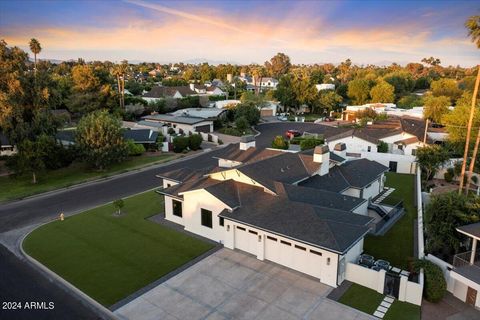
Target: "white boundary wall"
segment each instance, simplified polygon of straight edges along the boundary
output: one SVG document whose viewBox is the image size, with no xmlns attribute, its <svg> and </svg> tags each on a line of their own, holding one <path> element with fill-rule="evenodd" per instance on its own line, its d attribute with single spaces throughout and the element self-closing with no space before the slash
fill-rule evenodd
<svg viewBox="0 0 480 320">
<path fill-rule="evenodd" d="M 372 269 L 367 268 L 354 263 L 347 263 L 346 268 L 346 280 L 353 282 L 376 291 L 383 294 L 384 290 L 385 277 L 386 271 L 384 270 L 376 271 Z"/>
</svg>

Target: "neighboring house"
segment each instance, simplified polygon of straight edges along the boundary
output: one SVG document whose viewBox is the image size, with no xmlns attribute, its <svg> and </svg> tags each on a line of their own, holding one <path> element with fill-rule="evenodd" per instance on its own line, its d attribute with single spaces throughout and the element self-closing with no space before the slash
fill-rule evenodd
<svg viewBox="0 0 480 320">
<path fill-rule="evenodd" d="M 458 231 L 472 240 L 471 251 L 455 255 L 453 262 L 453 269 L 449 270 L 450 278 L 452 282 L 448 284 L 449 289 L 453 294 L 456 297 L 470 305 L 480 309 L 480 251 L 477 247 L 480 240 L 480 223 L 475 223 L 456 228 Z"/>
<path fill-rule="evenodd" d="M 13 155 L 17 153 L 17 150 L 16 146 L 12 144 L 6 136 L 1 131 L 0 133 L 0 156 L 9 156 Z"/>
<path fill-rule="evenodd" d="M 218 167 L 200 172 L 185 168 L 159 175 L 163 180 L 163 189 L 157 191 L 165 196 L 165 218 L 183 226 L 186 230 L 221 243 L 228 248 L 241 250 L 254 255 L 260 260 L 269 260 L 319 279 L 323 283 L 335 287 L 344 282 L 347 262 L 356 262 L 363 249 L 363 242 L 373 220 L 367 208 L 371 197 L 378 196 L 383 187 L 384 173 L 388 168 L 372 161 L 364 159 L 347 162 L 338 154 L 330 152 L 327 145 L 317 147 L 308 153 L 289 153 L 276 150 L 257 150 L 254 146 L 255 142 L 250 139 L 245 139 L 239 144 L 227 146 Z"/>
<path fill-rule="evenodd" d="M 406 173 L 415 173 L 416 150 L 420 147 L 430 144 L 442 142 L 445 138 L 444 130 L 430 126 L 425 133 L 425 122 L 419 119 L 407 117 L 401 117 L 377 122 L 362 128 L 341 129 L 324 136 L 327 143 L 332 150 L 339 143 L 344 143 L 346 146 L 346 156 L 349 158 L 368 158 L 379 162 L 389 167 L 391 171 Z M 388 145 L 388 149 L 387 153 L 378 153 L 378 145 L 382 141 Z"/>
<path fill-rule="evenodd" d="M 160 76 L 164 73 L 163 72 L 162 70 L 157 68 L 157 69 L 152 70 L 148 72 L 148 75 L 152 77 L 159 76 Z"/>
<path fill-rule="evenodd" d="M 170 115 L 177 116 L 185 116 L 196 117 L 211 120 L 215 120 L 220 118 L 224 118 L 226 115 L 226 109 L 208 108 L 186 108 L 184 109 L 180 109 L 174 112 L 169 113 Z"/>
<path fill-rule="evenodd" d="M 146 129 L 135 129 L 126 129 L 122 132 L 124 140 L 133 140 L 137 144 L 144 144 L 146 145 L 151 144 L 155 144 L 159 133 L 155 131 L 148 128 Z M 61 130 L 56 133 L 56 140 L 63 145 L 66 146 L 74 145 L 76 143 L 75 138 L 76 130 Z"/>
<path fill-rule="evenodd" d="M 237 78 L 240 80 L 246 83 L 247 84 L 247 88 L 245 88 L 249 91 L 253 91 L 260 90 L 262 91 L 268 89 L 276 89 L 276 88 L 278 84 L 279 83 L 277 79 L 271 77 L 267 77 L 257 78 L 254 76 L 249 76 L 243 73 Z"/>
<path fill-rule="evenodd" d="M 193 84 L 189 84 L 189 88 L 193 91 L 194 91 L 198 94 L 211 95 L 225 95 L 225 92 L 218 87 L 213 85 L 207 86 L 208 85 L 203 85 L 195 84 L 191 83 Z"/>
<path fill-rule="evenodd" d="M 217 101 L 211 104 L 212 107 L 218 108 L 220 109 L 227 108 L 230 106 L 234 106 L 241 103 L 241 101 L 240 100 L 236 100 L 230 99 L 232 100 L 223 100 Z"/>
<path fill-rule="evenodd" d="M 156 144 L 156 143 L 158 136 L 158 132 L 154 130 L 148 129 L 135 129 L 131 130 L 124 130 L 123 133 L 123 138 L 126 140 L 133 140 L 134 144 L 152 145 Z"/>
<path fill-rule="evenodd" d="M 170 98 L 179 99 L 198 94 L 194 91 L 188 86 L 177 86 L 171 87 L 159 86 L 155 86 L 148 92 L 143 94 L 142 98 L 148 102 L 157 101 L 164 98 Z"/>
<path fill-rule="evenodd" d="M 271 101 L 266 101 L 262 106 L 260 110 L 261 117 L 267 117 L 276 116 L 278 107 L 278 103 Z"/>
<path fill-rule="evenodd" d="M 147 122 L 153 122 L 160 123 L 167 127 L 172 128 L 178 133 L 182 133 L 186 134 L 198 132 L 208 133 L 213 132 L 213 120 L 210 120 L 198 117 L 186 116 L 177 116 L 169 114 L 155 114 L 143 117 L 142 118 L 143 122 L 142 123 L 143 126 L 147 125 Z"/>
<path fill-rule="evenodd" d="M 334 84 L 330 84 L 324 83 L 326 84 L 316 84 L 315 86 L 317 90 L 317 91 L 328 90 L 335 90 L 335 86 Z"/>
</svg>

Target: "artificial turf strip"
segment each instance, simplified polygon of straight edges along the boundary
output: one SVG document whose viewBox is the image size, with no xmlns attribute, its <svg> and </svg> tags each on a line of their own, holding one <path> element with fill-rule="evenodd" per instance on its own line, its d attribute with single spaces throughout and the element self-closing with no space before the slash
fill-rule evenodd
<svg viewBox="0 0 480 320">
<path fill-rule="evenodd" d="M 341 303 L 371 315 L 375 312 L 385 296 L 373 290 L 354 283 L 351 286 L 338 301 Z M 383 319 L 388 320 L 420 320 L 420 306 L 395 300 L 388 310 Z"/>
<path fill-rule="evenodd" d="M 364 249 L 365 253 L 372 255 L 377 259 L 383 259 L 389 261 L 393 266 L 405 269 L 408 269 L 408 260 L 413 257 L 414 235 L 414 221 L 417 215 L 414 202 L 414 189 L 415 175 L 393 173 L 386 173 L 386 186 L 395 188 L 395 191 L 389 197 L 402 199 L 405 210 L 405 215 L 383 236 L 376 236 L 370 235 L 365 238 Z"/>
<path fill-rule="evenodd" d="M 45 225 L 32 232 L 24 241 L 23 246 L 27 253 L 100 303 L 107 307 L 177 268 L 212 248 L 214 245 L 144 219 L 163 211 L 163 198 L 154 192 L 148 192 L 126 199 L 122 216 L 114 216 L 115 209 L 111 203 L 68 218 L 63 221 L 56 221 Z"/>
<path fill-rule="evenodd" d="M 372 315 L 376 310 L 382 301 L 384 297 L 383 295 L 375 291 L 357 284 L 353 283 L 350 287 L 339 300 L 339 302 L 366 313 Z"/>
<path fill-rule="evenodd" d="M 388 311 L 383 319 L 388 320 L 420 320 L 421 308 L 419 306 L 405 302 L 401 302 L 396 299 L 390 307 Z"/>
</svg>

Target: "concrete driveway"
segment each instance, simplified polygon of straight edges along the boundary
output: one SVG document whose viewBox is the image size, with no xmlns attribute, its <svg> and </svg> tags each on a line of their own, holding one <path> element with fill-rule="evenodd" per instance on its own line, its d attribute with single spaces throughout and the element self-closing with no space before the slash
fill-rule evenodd
<svg viewBox="0 0 480 320">
<path fill-rule="evenodd" d="M 115 311 L 118 316 L 123 319 L 190 319 L 273 319 L 277 320 L 290 319 L 321 319 L 325 320 L 352 319 L 374 319 L 372 317 L 326 298 L 331 289 L 312 278 L 274 264 L 260 261 L 249 255 L 240 252 L 227 249 L 221 249 L 195 265 L 144 294 Z"/>
</svg>

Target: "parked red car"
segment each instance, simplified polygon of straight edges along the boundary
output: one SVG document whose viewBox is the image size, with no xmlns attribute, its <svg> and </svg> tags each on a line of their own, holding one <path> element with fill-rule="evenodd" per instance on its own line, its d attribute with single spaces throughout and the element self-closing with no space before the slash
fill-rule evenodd
<svg viewBox="0 0 480 320">
<path fill-rule="evenodd" d="M 296 137 L 303 135 L 302 134 L 300 131 L 291 129 L 292 130 L 287 130 L 285 133 L 285 137 L 289 139 L 293 139 L 291 138 Z"/>
</svg>

